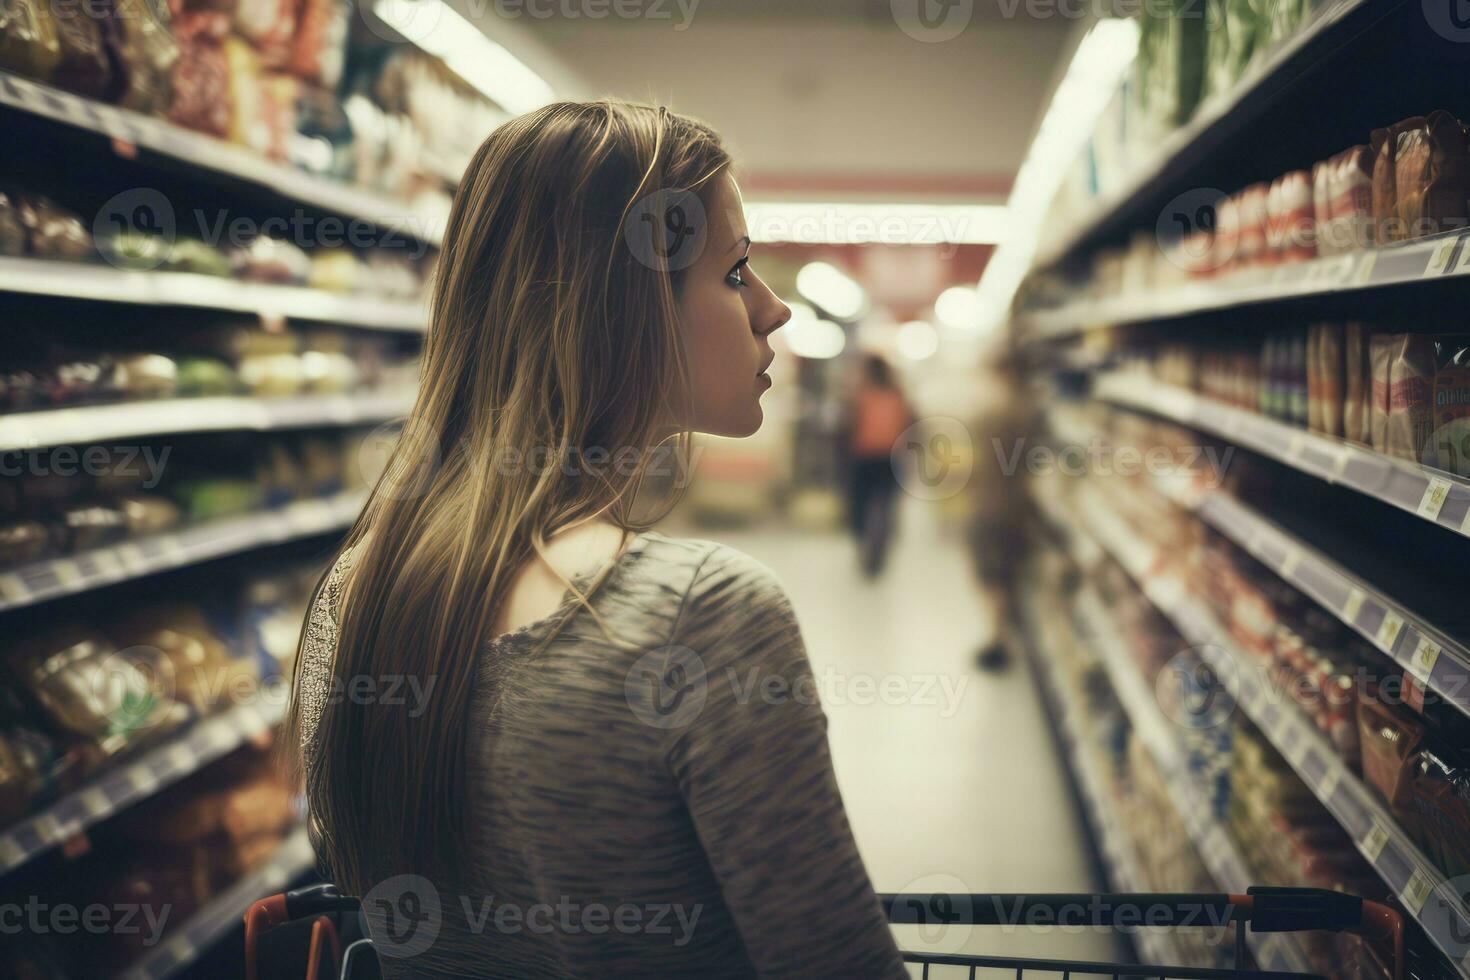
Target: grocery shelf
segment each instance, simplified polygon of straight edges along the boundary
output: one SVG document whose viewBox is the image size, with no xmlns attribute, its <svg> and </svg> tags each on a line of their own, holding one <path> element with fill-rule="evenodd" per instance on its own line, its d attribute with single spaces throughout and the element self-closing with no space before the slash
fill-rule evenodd
<svg viewBox="0 0 1470 980">
<path fill-rule="evenodd" d="M 1322 296 L 1349 291 L 1470 277 L 1470 234 L 1459 230 L 1415 241 L 1293 263 L 1241 270 L 1218 277 L 1134 295 L 1075 300 L 1057 308 L 1020 313 L 1035 339 L 1065 336 L 1092 328 L 1137 323 L 1274 302 Z"/>
<path fill-rule="evenodd" d="M 27 606 L 231 554 L 322 534 L 349 526 L 368 498 L 365 491 L 350 491 L 328 498 L 296 502 L 276 509 L 215 520 L 174 532 L 158 534 L 61 558 L 46 559 L 0 573 L 0 612 Z"/>
<path fill-rule="evenodd" d="M 373 424 L 405 415 L 413 406 L 415 391 L 411 389 L 347 395 L 313 396 L 274 399 L 229 396 L 171 399 L 103 404 L 0 415 L 0 452 L 70 444 L 93 444 L 105 439 L 217 431 L 263 431 L 283 429 Z"/>
<path fill-rule="evenodd" d="M 1094 395 L 1102 401 L 1163 417 L 1216 436 L 1269 457 L 1305 473 L 1383 501 L 1457 533 L 1470 537 L 1470 480 L 1371 450 L 1364 446 L 1310 432 L 1255 413 L 1204 398 L 1188 390 L 1129 373 L 1100 374 L 1094 382 Z"/>
<path fill-rule="evenodd" d="M 1100 197 L 1072 231 L 1040 255 L 1037 266 L 1050 266 L 1119 229 L 1129 209 L 1148 194 L 1177 186 L 1199 162 L 1206 160 L 1290 89 L 1306 68 L 1339 45 L 1345 36 L 1371 23 L 1398 4 L 1388 0 L 1329 0 L 1291 37 L 1254 62 L 1229 90 L 1201 102 L 1190 121 L 1174 130 L 1160 142 L 1150 161 L 1137 169 L 1132 179 L 1109 194 Z"/>
<path fill-rule="evenodd" d="M 1226 828 L 1210 816 L 1209 806 L 1186 767 L 1176 736 L 1159 707 L 1154 691 L 1147 685 L 1107 615 L 1097 594 L 1089 588 L 1078 593 L 1077 612 L 1086 632 L 1133 727 L 1164 774 L 1173 806 L 1202 860 L 1220 889 L 1231 894 L 1244 894 L 1254 882 L 1242 855 Z M 1311 963 L 1296 937 L 1288 933 L 1270 934 L 1247 932 L 1247 939 L 1260 966 L 1268 970 L 1305 973 L 1311 972 Z"/>
<path fill-rule="evenodd" d="M 1114 891 L 1140 893 L 1154 891 L 1152 885 L 1139 869 L 1130 840 L 1110 807 L 1105 802 L 1108 798 L 1095 769 L 1082 758 L 1081 749 L 1085 742 L 1047 657 L 1033 652 L 1030 658 L 1038 674 L 1042 696 L 1052 707 L 1051 713 L 1067 767 L 1073 778 L 1084 815 L 1106 867 L 1110 886 Z M 1166 930 L 1137 929 L 1130 937 L 1146 960 L 1153 964 L 1178 965 L 1182 959 Z M 1035 636 L 1029 628 L 1023 631 L 1028 636 Z M 1035 624 L 1035 617 L 1027 614 L 1027 619 Z"/>
<path fill-rule="evenodd" d="M 147 953 L 143 958 L 121 974 L 121 980 L 163 980 L 177 975 L 231 931 L 240 926 L 244 915 L 255 901 L 281 891 L 314 867 L 315 858 L 305 827 L 300 827 L 292 832 L 265 863 L 213 898 L 181 927 Z"/>
<path fill-rule="evenodd" d="M 111 769 L 37 813 L 24 818 L 0 833 L 0 874 L 7 873 L 58 846 L 83 831 L 175 783 L 235 749 L 269 732 L 283 718 L 286 701 L 284 692 L 265 687 L 254 700 L 197 721 L 141 754 L 136 760 Z"/>
<path fill-rule="evenodd" d="M 1173 495 L 1213 527 L 1250 552 L 1260 562 L 1308 596 L 1461 711 L 1470 714 L 1470 651 L 1400 604 L 1388 598 L 1326 556 L 1309 547 L 1270 520 L 1225 493 L 1177 491 Z"/>
<path fill-rule="evenodd" d="M 1079 517 L 1104 549 L 1118 561 L 1154 605 L 1211 666 L 1234 701 L 1281 754 L 1303 782 L 1353 839 L 1359 851 L 1464 977 L 1470 977 L 1470 913 L 1454 883 L 1422 853 L 1376 796 L 1352 771 L 1315 727 L 1256 663 L 1237 648 L 1230 633 L 1203 604 L 1189 595 L 1180 579 L 1160 573 L 1156 552 L 1112 512 L 1093 490 L 1080 493 Z"/>
<path fill-rule="evenodd" d="M 16 257 L 0 257 L 0 293 L 15 293 L 113 303 L 213 309 L 256 314 L 265 319 L 287 318 L 327 322 L 363 328 L 423 333 L 427 323 L 427 308 L 422 301 L 358 294 L 340 294 L 306 287 L 241 281 L 223 277 L 183 272 L 128 270 L 104 264 Z"/>
<path fill-rule="evenodd" d="M 196 169 L 252 183 L 287 198 L 337 214 L 364 219 L 384 229 L 391 229 L 429 244 L 439 245 L 443 222 L 416 212 L 410 203 L 269 161 L 250 150 L 164 120 L 81 97 L 8 72 L 0 72 L 0 106 L 37 116 L 171 158 Z"/>
</svg>

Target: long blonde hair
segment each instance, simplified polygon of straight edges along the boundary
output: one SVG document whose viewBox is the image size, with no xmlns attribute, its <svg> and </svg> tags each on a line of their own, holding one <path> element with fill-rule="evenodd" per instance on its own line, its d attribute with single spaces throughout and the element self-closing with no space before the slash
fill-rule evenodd
<svg viewBox="0 0 1470 980">
<path fill-rule="evenodd" d="M 626 531 L 648 526 L 632 510 L 655 446 L 675 438 L 679 461 L 685 459 L 691 433 L 679 424 L 688 374 L 675 305 L 683 263 L 659 261 L 631 237 L 661 231 L 662 209 L 648 222 L 650 195 L 706 195 L 731 160 L 712 129 L 665 109 L 608 100 L 550 105 L 504 124 L 482 142 L 455 195 L 439 259 L 419 394 L 384 472 L 338 553 L 352 548 L 350 598 L 342 607 L 332 681 L 343 691 L 354 677 L 432 679 L 426 711 L 332 699 L 315 725 L 313 758 L 298 762 L 320 854 L 343 890 L 360 895 L 376 881 L 398 873 L 453 875 L 466 852 L 465 806 L 468 715 L 478 656 L 516 572 L 561 528 L 603 512 Z M 562 466 L 557 463 L 594 447 L 614 454 L 631 446 L 636 466 Z M 294 697 L 287 723 L 287 746 L 299 746 L 303 705 Z M 552 465 L 530 465 L 526 454 L 539 454 Z"/>
</svg>

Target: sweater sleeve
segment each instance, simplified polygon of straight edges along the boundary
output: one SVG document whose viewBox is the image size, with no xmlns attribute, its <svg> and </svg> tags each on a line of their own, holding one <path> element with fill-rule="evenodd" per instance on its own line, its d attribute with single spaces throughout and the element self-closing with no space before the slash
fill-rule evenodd
<svg viewBox="0 0 1470 980">
<path fill-rule="evenodd" d="M 728 546 L 716 546 L 703 562 L 684 601 L 667 653 L 689 693 L 667 734 L 665 756 L 752 962 L 763 976 L 820 976 L 907 977 L 901 957 L 852 835 L 831 762 L 826 720 L 795 613 L 779 582 L 766 566 Z"/>
</svg>

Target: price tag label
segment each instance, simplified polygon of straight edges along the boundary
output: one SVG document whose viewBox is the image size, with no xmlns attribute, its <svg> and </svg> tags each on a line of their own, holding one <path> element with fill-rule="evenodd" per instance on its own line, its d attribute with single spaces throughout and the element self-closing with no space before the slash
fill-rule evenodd
<svg viewBox="0 0 1470 980">
<path fill-rule="evenodd" d="M 1297 461 L 1301 456 L 1306 444 L 1306 437 L 1304 433 L 1298 431 L 1292 433 L 1286 449 L 1286 455 L 1289 461 Z"/>
<path fill-rule="evenodd" d="M 1421 635 L 1408 664 L 1408 669 L 1420 684 L 1427 687 L 1432 670 L 1441 653 L 1441 646 L 1427 637 Z"/>
<path fill-rule="evenodd" d="M 1280 568 L 1280 574 L 1285 578 L 1290 578 L 1296 573 L 1301 561 L 1301 552 L 1297 549 L 1293 547 L 1287 553 L 1283 559 Z"/>
<path fill-rule="evenodd" d="M 1420 869 L 1415 869 L 1400 895 L 1407 910 L 1413 915 L 1417 917 L 1423 908 L 1433 888 L 1433 884 L 1429 876 Z"/>
<path fill-rule="evenodd" d="M 1376 862 L 1381 854 L 1389 838 L 1389 831 L 1375 820 L 1372 826 L 1360 844 L 1360 848 L 1370 862 Z"/>
<path fill-rule="evenodd" d="M 1334 479 L 1342 477 L 1352 456 L 1352 452 L 1349 448 L 1344 446 L 1337 449 L 1334 454 L 1333 467 L 1333 475 Z"/>
<path fill-rule="evenodd" d="M 1360 284 L 1368 282 L 1376 263 L 1377 251 L 1369 249 L 1362 252 L 1359 261 L 1350 278 L 1353 283 Z"/>
<path fill-rule="evenodd" d="M 1376 640 L 1380 647 L 1386 650 L 1391 650 L 1398 639 L 1404 624 L 1403 620 L 1394 610 L 1386 610 L 1384 618 L 1376 634 Z"/>
<path fill-rule="evenodd" d="M 80 569 L 73 560 L 65 559 L 56 559 L 51 564 L 52 569 L 59 583 L 64 587 L 70 589 L 75 588 L 81 584 L 84 577 Z"/>
<path fill-rule="evenodd" d="M 1358 587 L 1352 587 L 1343 606 L 1342 616 L 1349 623 L 1354 622 L 1361 610 L 1365 599 L 1365 594 Z"/>
<path fill-rule="evenodd" d="M 16 604 L 24 602 L 30 596 L 30 591 L 20 576 L 13 573 L 0 574 L 0 599 L 7 604 Z"/>
<path fill-rule="evenodd" d="M 1446 269 L 1451 256 L 1459 240 L 1451 238 L 1440 243 L 1431 254 L 1427 263 L 1424 274 L 1426 276 L 1443 274 Z"/>
<path fill-rule="evenodd" d="M 98 787 L 92 787 L 79 794 L 79 801 L 84 811 L 89 816 L 95 818 L 109 812 L 112 807 L 111 801 L 103 790 Z"/>
<path fill-rule="evenodd" d="M 132 573 L 137 574 L 146 571 L 148 563 L 143 551 L 135 544 L 128 543 L 116 546 L 113 551 L 122 566 Z"/>
<path fill-rule="evenodd" d="M 124 568 L 120 559 L 114 550 L 109 549 L 95 551 L 91 556 L 99 577 L 103 579 L 113 579 L 122 577 L 124 573 Z"/>
<path fill-rule="evenodd" d="M 54 842 L 60 840 L 64 835 L 61 823 L 53 814 L 46 813 L 34 818 L 33 825 L 39 838 L 47 842 Z"/>
<path fill-rule="evenodd" d="M 0 868 L 9 868 L 21 862 L 26 856 L 26 851 L 21 847 L 9 836 L 0 837 Z"/>
<path fill-rule="evenodd" d="M 1448 495 L 1451 485 L 1449 481 L 1439 477 L 1431 477 L 1429 480 L 1417 509 L 1419 516 L 1431 521 L 1436 520 Z"/>
<path fill-rule="evenodd" d="M 1329 800 L 1339 785 L 1342 770 L 1338 765 L 1327 769 L 1318 786 L 1318 794 L 1323 801 Z"/>
</svg>

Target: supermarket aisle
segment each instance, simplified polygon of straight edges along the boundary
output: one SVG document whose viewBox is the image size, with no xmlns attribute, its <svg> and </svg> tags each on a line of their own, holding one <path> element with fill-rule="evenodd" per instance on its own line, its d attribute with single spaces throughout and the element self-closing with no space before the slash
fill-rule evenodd
<svg viewBox="0 0 1470 980">
<path fill-rule="evenodd" d="M 729 542 L 769 565 L 785 582 L 797 609 L 829 719 L 835 765 L 861 851 L 879 892 L 1086 891 L 1102 887 L 1091 878 L 1081 817 L 1075 812 L 1041 707 L 1022 664 L 1001 676 L 977 673 L 970 660 L 985 627 L 959 535 L 941 523 L 933 505 L 905 497 L 889 568 L 871 584 L 859 574 L 853 544 L 842 534 L 802 532 L 779 526 L 759 530 L 691 532 Z M 899 927 L 900 946 L 948 951 L 1097 958 L 1117 955 L 1111 937 L 1094 933 L 1041 935 L 959 927 L 923 942 L 917 927 Z"/>
</svg>

